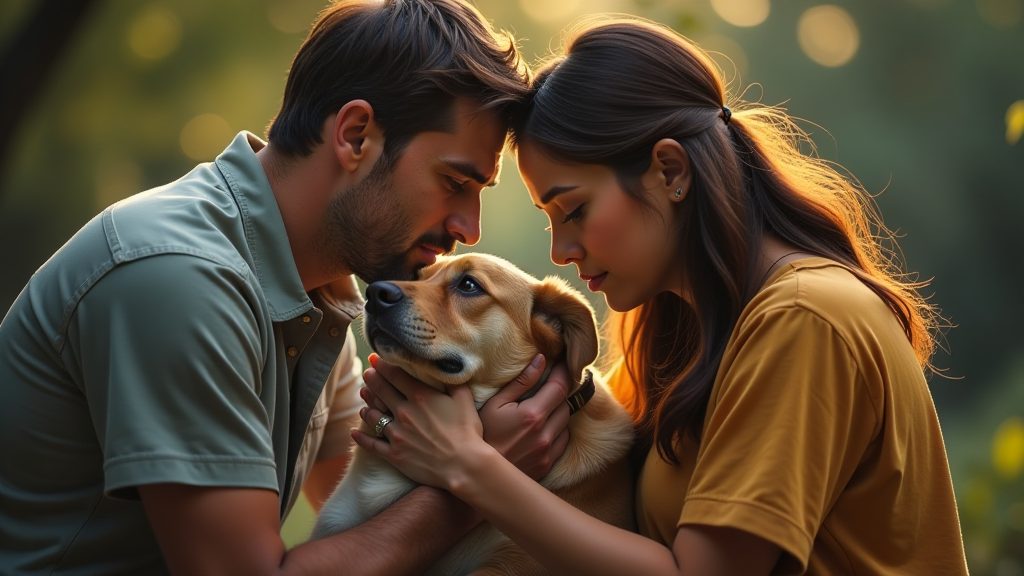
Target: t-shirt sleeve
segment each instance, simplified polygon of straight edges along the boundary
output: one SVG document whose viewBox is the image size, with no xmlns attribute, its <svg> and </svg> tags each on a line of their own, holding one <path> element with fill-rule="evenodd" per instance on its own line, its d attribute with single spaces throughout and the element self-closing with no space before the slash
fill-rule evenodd
<svg viewBox="0 0 1024 576">
<path fill-rule="evenodd" d="M 104 490 L 111 497 L 136 498 L 135 486 L 153 483 L 180 483 L 192 485 L 253 487 L 279 490 L 270 430 L 271 414 L 261 400 L 261 371 L 267 359 L 262 337 L 271 327 L 260 322 L 256 310 L 258 299 L 241 271 L 197 257 L 177 254 L 148 257 L 115 267 L 84 295 L 69 324 L 69 341 L 78 364 L 77 382 L 86 396 L 103 456 Z"/>
<path fill-rule="evenodd" d="M 757 535 L 780 546 L 784 552 L 780 566 L 785 573 L 802 573 L 806 568 L 814 540 L 823 520 L 852 474 L 876 431 L 878 416 L 854 357 L 834 327 L 815 313 L 799 307 L 785 307 L 752 317 L 740 324 L 730 353 L 724 358 L 698 456 L 678 526 L 697 524 L 731 527 Z"/>
<path fill-rule="evenodd" d="M 362 373 L 362 365 L 357 355 L 355 338 L 350 327 L 346 335 L 346 341 L 326 386 L 332 386 L 334 391 L 329 410 L 330 410 L 322 441 L 316 457 L 317 461 L 328 459 L 348 451 L 352 444 L 349 432 L 357 423 L 357 413 L 364 404 L 359 395 L 359 389 L 363 386 Z"/>
</svg>

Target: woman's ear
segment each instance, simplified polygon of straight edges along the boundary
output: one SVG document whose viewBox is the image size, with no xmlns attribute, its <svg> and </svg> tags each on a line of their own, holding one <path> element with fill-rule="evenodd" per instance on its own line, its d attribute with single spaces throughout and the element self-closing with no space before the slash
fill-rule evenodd
<svg viewBox="0 0 1024 576">
<path fill-rule="evenodd" d="M 383 134 L 375 120 L 374 111 L 371 105 L 365 100 L 354 100 L 345 104 L 332 119 L 327 120 L 330 136 L 329 141 L 340 165 L 349 172 L 356 172 L 360 166 L 368 163 L 371 167 L 383 150 Z"/>
<path fill-rule="evenodd" d="M 676 140 L 669 138 L 659 140 L 653 147 L 650 168 L 641 178 L 645 189 L 657 196 L 662 196 L 673 202 L 678 202 L 685 198 L 690 188 L 692 175 L 688 154 Z"/>
</svg>

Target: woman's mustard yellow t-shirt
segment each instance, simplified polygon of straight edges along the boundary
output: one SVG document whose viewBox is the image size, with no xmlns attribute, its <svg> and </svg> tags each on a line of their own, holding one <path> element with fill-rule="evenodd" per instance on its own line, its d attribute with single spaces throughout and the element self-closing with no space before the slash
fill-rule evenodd
<svg viewBox="0 0 1024 576">
<path fill-rule="evenodd" d="M 688 437 L 678 443 L 679 466 L 669 465 L 652 448 L 642 469 L 637 488 L 637 522 L 643 534 L 671 547 L 680 526 L 696 524 L 738 528 L 777 544 L 784 552 L 773 574 L 967 574 L 967 570 L 950 474 L 936 412 L 921 368 L 899 322 L 883 301 L 845 268 L 824 258 L 807 258 L 783 266 L 745 308 L 730 339 L 711 394 L 699 446 Z M 627 406 L 635 392 L 625 369 L 614 371 L 609 384 Z"/>
</svg>

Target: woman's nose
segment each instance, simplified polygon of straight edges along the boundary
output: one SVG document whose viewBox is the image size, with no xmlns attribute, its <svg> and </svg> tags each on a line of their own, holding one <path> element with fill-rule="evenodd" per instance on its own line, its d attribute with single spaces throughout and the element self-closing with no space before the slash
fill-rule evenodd
<svg viewBox="0 0 1024 576">
<path fill-rule="evenodd" d="M 551 261 L 557 265 L 563 266 L 580 261 L 584 258 L 585 252 L 581 244 L 574 238 L 569 235 L 557 232 L 552 230 L 551 255 Z"/>
</svg>

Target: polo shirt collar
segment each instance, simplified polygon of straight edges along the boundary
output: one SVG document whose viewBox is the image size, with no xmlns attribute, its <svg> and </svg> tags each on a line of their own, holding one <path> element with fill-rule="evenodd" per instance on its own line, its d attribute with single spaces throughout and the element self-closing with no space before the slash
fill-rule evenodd
<svg viewBox="0 0 1024 576">
<path fill-rule="evenodd" d="M 277 322 L 289 320 L 313 308 L 313 304 L 303 288 L 291 251 L 290 244 L 279 208 L 268 178 L 255 153 L 267 144 L 248 131 L 241 131 L 215 161 L 236 200 L 241 213 L 247 245 L 251 253 L 259 282 L 266 297 L 272 320 Z"/>
</svg>

